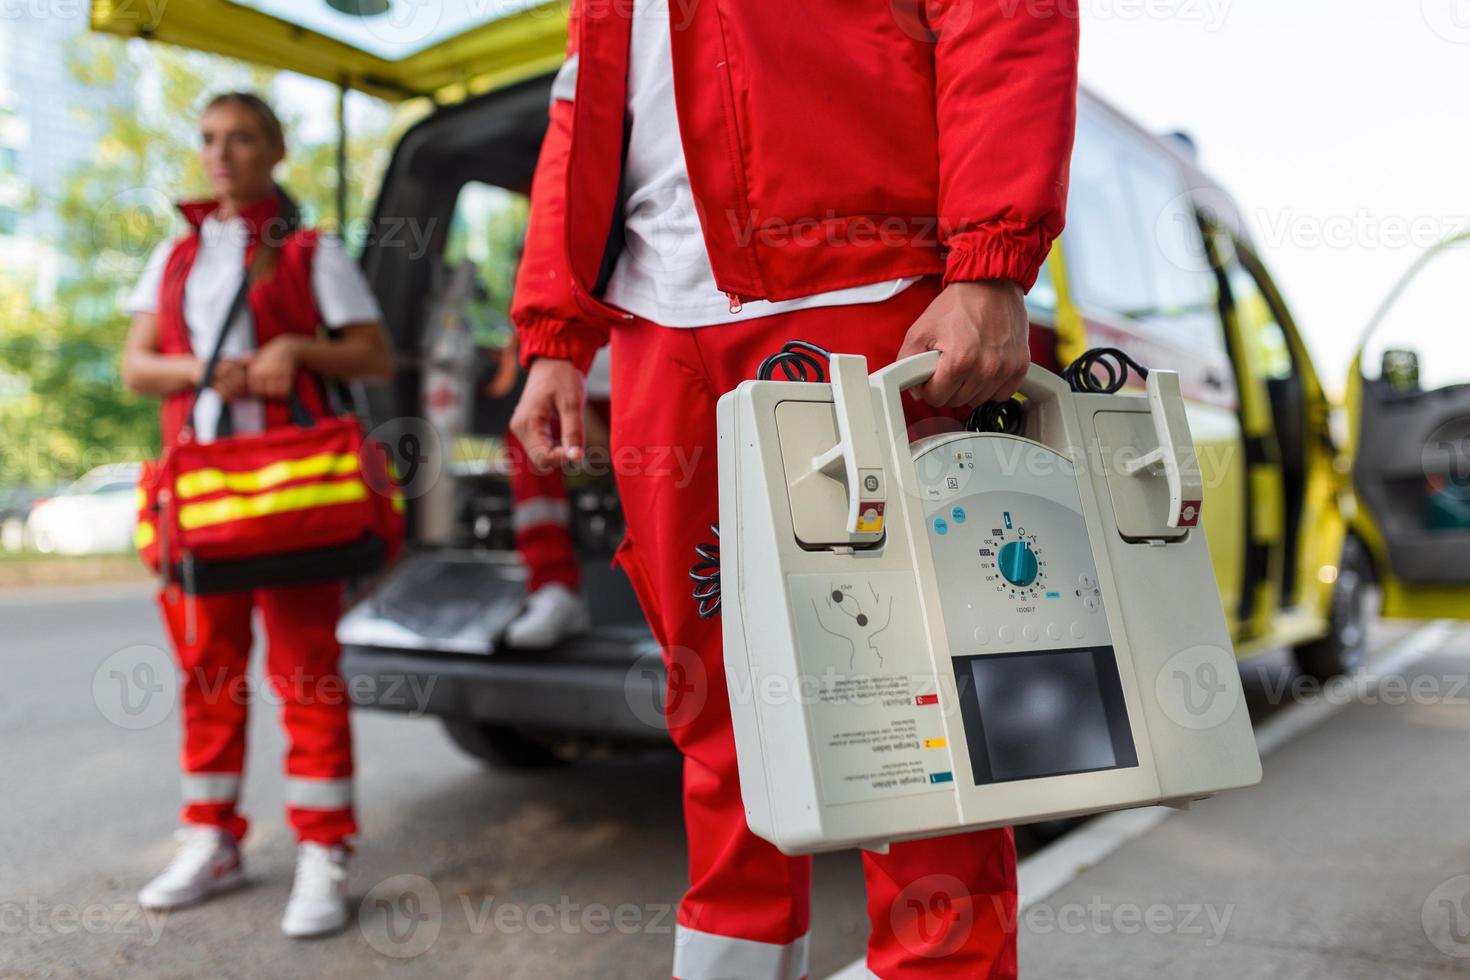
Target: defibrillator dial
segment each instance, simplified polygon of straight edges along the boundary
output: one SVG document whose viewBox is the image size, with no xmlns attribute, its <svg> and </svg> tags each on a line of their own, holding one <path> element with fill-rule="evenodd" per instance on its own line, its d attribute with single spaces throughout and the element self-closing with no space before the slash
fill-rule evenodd
<svg viewBox="0 0 1470 980">
<path fill-rule="evenodd" d="M 998 559 L 998 567 L 1002 576 L 1013 585 L 1024 588 L 1032 585 L 1037 579 L 1039 572 L 1038 558 L 1030 542 L 1021 540 L 1007 542 L 1001 549 Z"/>
<path fill-rule="evenodd" d="M 1029 533 L 1023 528 L 993 529 L 991 536 L 986 538 L 980 550 L 980 556 L 989 573 L 987 578 L 995 584 L 997 591 L 1017 599 L 1035 598 L 1040 595 L 1044 584 L 1046 563 L 1035 534 Z"/>
</svg>

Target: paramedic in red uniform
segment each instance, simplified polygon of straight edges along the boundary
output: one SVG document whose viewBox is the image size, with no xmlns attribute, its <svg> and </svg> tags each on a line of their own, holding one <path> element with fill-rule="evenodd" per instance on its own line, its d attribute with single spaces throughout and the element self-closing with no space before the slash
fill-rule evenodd
<svg viewBox="0 0 1470 980">
<path fill-rule="evenodd" d="M 286 153 L 281 124 L 267 103 L 250 93 L 227 93 L 210 100 L 201 117 L 201 164 L 214 198 L 180 206 L 190 231 L 157 247 L 128 304 L 134 316 L 123 359 L 123 380 L 133 391 L 162 397 L 162 438 L 168 446 L 190 421 L 197 441 L 210 441 L 227 429 L 239 435 L 290 423 L 286 398 L 294 386 L 315 415 L 326 409 L 321 378 L 387 378 L 393 369 L 379 309 L 361 272 L 336 239 L 295 227 L 295 206 L 270 176 Z M 173 862 L 139 894 L 144 907 L 168 908 L 203 900 L 243 881 L 239 844 L 248 826 L 238 804 L 245 754 L 248 656 L 252 643 L 252 614 L 258 611 L 266 648 L 266 669 L 287 735 L 285 813 L 298 842 L 295 882 L 281 925 L 289 936 L 309 936 L 340 929 L 347 922 L 346 867 L 353 833 L 352 748 L 345 686 L 340 678 L 335 630 L 341 606 L 340 582 L 183 598 L 173 586 L 161 591 L 158 602 L 181 670 L 183 798 L 179 847 Z M 249 322 L 236 322 L 227 335 L 217 372 L 188 421 L 184 417 L 245 270 L 263 240 L 275 247 L 275 267 L 249 290 Z"/>
<path fill-rule="evenodd" d="M 534 177 L 530 223 L 512 311 L 529 375 L 511 426 L 535 459 L 552 463 L 580 458 L 583 376 L 600 346 L 612 347 L 612 449 L 628 533 L 616 559 L 630 578 L 673 677 L 666 709 L 671 734 L 685 756 L 684 795 L 691 884 L 680 905 L 673 972 L 681 980 L 795 980 L 808 973 L 810 858 L 790 858 L 748 831 L 739 792 L 718 618 L 699 618 L 687 572 L 717 517 L 716 402 L 790 338 L 868 357 L 870 370 L 930 348 L 943 352 L 910 420 L 1012 395 L 1029 365 L 1028 324 L 1023 300 L 1063 223 L 1076 105 L 1077 13 L 1071 0 L 761 0 L 600 4 L 572 0 L 568 57 L 552 86 L 549 128 Z M 870 929 L 866 969 L 882 979 L 1015 977 L 1016 856 L 1009 829 L 894 845 L 886 854 L 863 853 Z M 673 450 L 698 459 L 692 479 L 663 463 Z"/>
</svg>

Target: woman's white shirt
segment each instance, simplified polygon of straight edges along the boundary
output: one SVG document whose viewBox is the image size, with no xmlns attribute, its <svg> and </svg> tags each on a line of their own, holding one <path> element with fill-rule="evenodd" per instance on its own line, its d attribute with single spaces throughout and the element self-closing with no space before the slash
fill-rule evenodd
<svg viewBox="0 0 1470 980">
<path fill-rule="evenodd" d="M 203 360 L 212 351 L 224 318 L 244 276 L 246 229 L 242 218 L 221 220 L 210 214 L 200 226 L 200 248 L 185 284 L 183 312 L 192 351 Z M 324 234 L 319 238 L 312 265 L 311 284 L 316 305 L 326 329 L 335 330 L 353 323 L 382 321 L 381 311 L 359 266 L 346 252 L 338 238 Z M 165 240 L 156 247 L 126 304 L 128 313 L 157 313 L 159 292 L 165 265 L 177 241 Z M 201 395 L 195 413 L 196 438 L 203 443 L 214 439 L 223 402 L 212 388 Z M 258 398 L 240 398 L 231 404 L 235 434 L 258 432 L 264 428 L 264 407 Z M 222 357 L 238 357 L 253 349 L 254 339 L 243 312 L 232 326 L 222 349 Z"/>
</svg>

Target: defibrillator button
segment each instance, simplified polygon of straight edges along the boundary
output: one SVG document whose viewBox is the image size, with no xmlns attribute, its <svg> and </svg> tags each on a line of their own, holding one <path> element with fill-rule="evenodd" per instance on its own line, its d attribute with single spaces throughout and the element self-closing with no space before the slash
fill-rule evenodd
<svg viewBox="0 0 1470 980">
<path fill-rule="evenodd" d="M 1039 634 L 1037 629 L 1034 625 L 1028 624 L 1022 627 L 1022 635 L 1027 641 L 1034 642 L 1038 639 Z"/>
<path fill-rule="evenodd" d="M 1056 623 L 1051 623 L 1047 625 L 1047 634 L 1050 640 L 1060 640 L 1062 636 L 1062 631 L 1060 625 Z"/>
<path fill-rule="evenodd" d="M 981 646 L 988 645 L 991 639 L 990 630 L 982 626 L 976 628 L 973 635 L 976 642 Z"/>
<path fill-rule="evenodd" d="M 1004 643 L 1013 643 L 1015 640 L 1015 631 L 1013 627 L 1009 625 L 1001 625 L 997 631 L 997 636 L 1000 641 Z"/>
<path fill-rule="evenodd" d="M 1070 632 L 1073 638 L 1078 639 L 1082 639 L 1086 635 L 1086 631 L 1083 625 L 1079 622 L 1074 621 L 1070 625 Z"/>
</svg>

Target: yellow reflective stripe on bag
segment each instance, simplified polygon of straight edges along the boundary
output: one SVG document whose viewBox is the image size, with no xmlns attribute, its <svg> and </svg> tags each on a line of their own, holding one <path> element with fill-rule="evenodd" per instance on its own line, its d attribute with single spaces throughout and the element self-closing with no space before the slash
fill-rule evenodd
<svg viewBox="0 0 1470 980">
<path fill-rule="evenodd" d="M 239 520 L 362 500 L 367 498 L 367 486 L 359 479 L 303 485 L 250 496 L 229 496 L 180 506 L 178 512 L 179 527 L 184 530 L 193 530 Z"/>
<path fill-rule="evenodd" d="M 141 550 L 150 546 L 156 540 L 156 534 L 154 526 L 151 522 L 141 522 L 135 527 L 134 540 L 134 545 L 137 550 Z"/>
<path fill-rule="evenodd" d="M 303 458 L 277 461 L 257 470 L 233 472 L 212 468 L 199 469 L 180 474 L 176 479 L 175 488 L 177 499 L 186 500 L 223 490 L 239 493 L 255 493 L 294 480 L 312 477 L 339 476 L 357 472 L 360 466 L 356 453 L 325 452 Z"/>
</svg>

